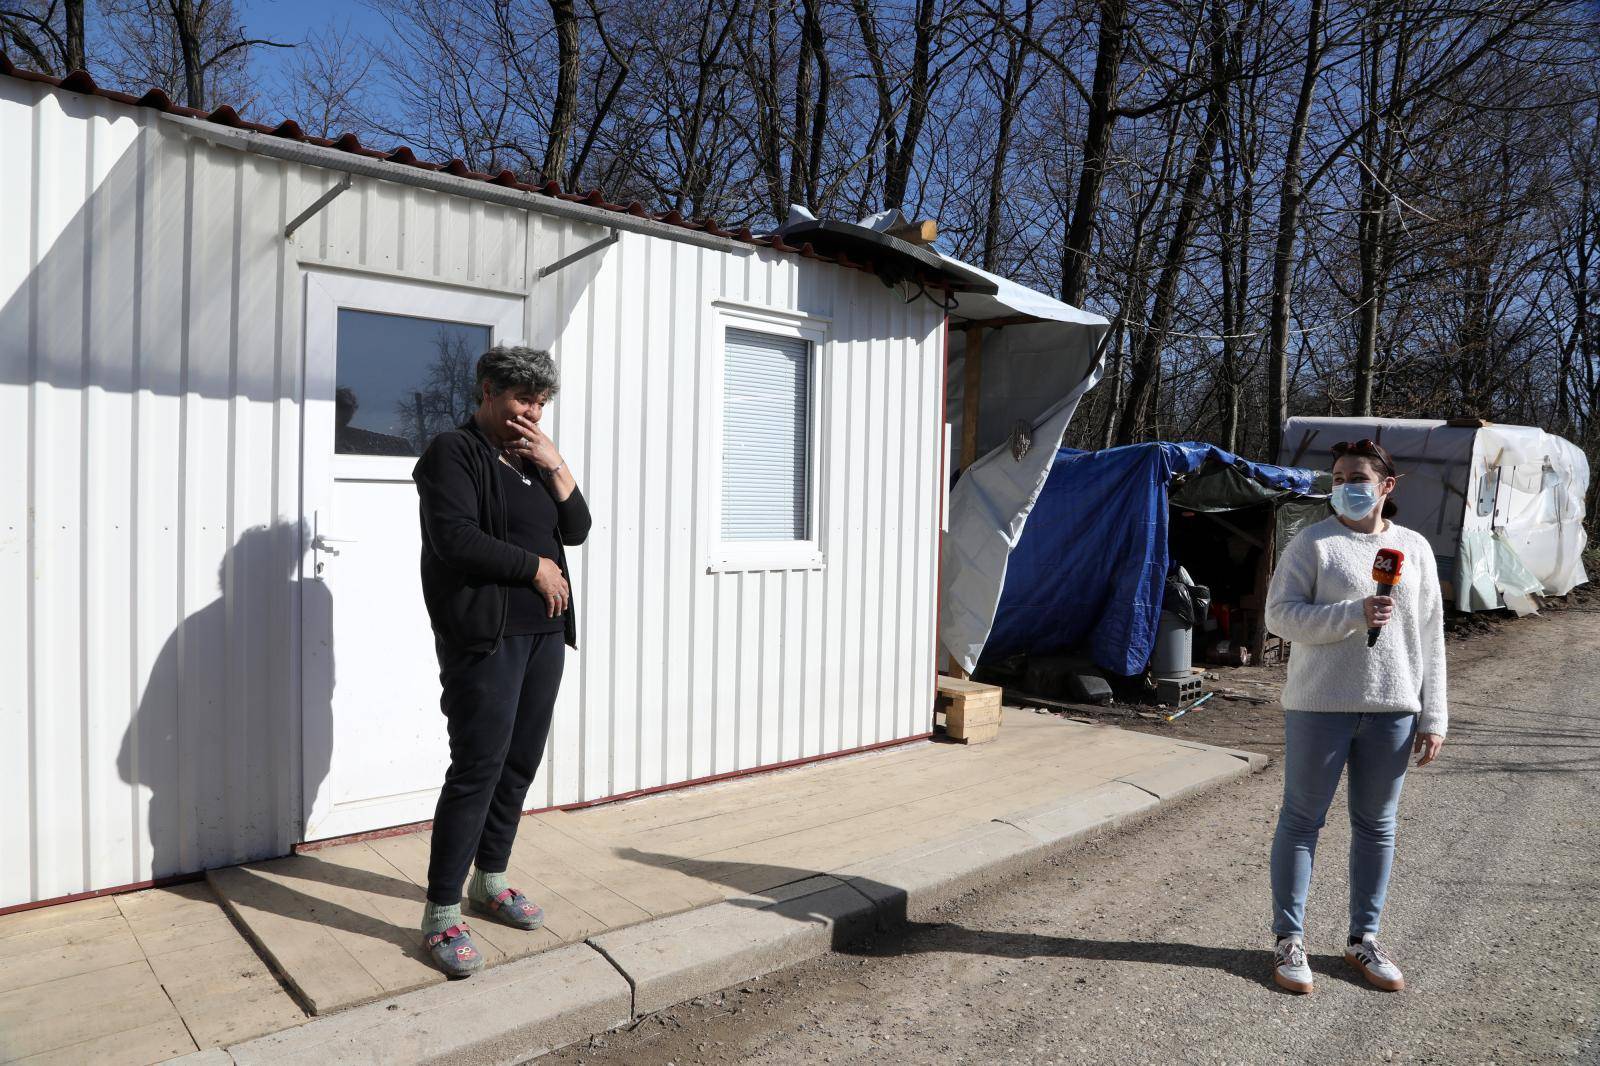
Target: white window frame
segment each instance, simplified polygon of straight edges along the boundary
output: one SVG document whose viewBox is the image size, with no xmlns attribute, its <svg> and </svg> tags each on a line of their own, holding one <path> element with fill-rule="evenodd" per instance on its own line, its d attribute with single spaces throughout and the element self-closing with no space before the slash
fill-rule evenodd
<svg viewBox="0 0 1600 1066">
<path fill-rule="evenodd" d="M 823 423 L 820 386 L 828 350 L 829 318 L 782 309 L 723 300 L 713 302 L 708 317 L 708 333 L 715 345 L 708 406 L 710 427 L 707 572 L 786 570 L 819 570 L 824 568 L 820 481 L 823 468 Z M 807 372 L 807 538 L 798 540 L 764 541 L 722 539 L 722 514 L 725 378 L 726 373 L 727 331 L 730 327 L 809 342 L 810 354 Z"/>
</svg>

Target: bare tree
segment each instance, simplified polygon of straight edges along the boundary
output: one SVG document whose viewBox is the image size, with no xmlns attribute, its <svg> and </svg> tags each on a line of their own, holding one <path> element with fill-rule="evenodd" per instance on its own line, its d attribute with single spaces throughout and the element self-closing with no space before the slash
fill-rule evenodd
<svg viewBox="0 0 1600 1066">
<path fill-rule="evenodd" d="M 911 57 L 903 69 L 897 66 L 890 44 L 883 36 L 879 14 L 868 0 L 851 0 L 878 103 L 878 123 L 870 143 L 883 145 L 883 208 L 903 207 L 924 121 L 928 115 L 930 94 L 935 77 L 932 60 L 945 24 L 937 15 L 936 0 L 913 0 Z M 896 99 L 896 89 L 905 86 Z"/>
<path fill-rule="evenodd" d="M 469 347 L 464 336 L 440 328 L 434 342 L 436 354 L 422 388 L 403 398 L 395 405 L 398 422 L 406 428 L 406 435 L 416 454 L 421 454 L 437 434 L 463 424 L 472 416 L 478 405 L 478 391 L 476 379 L 476 364 L 478 353 Z"/>
<path fill-rule="evenodd" d="M 1025 42 L 1033 36 L 1036 0 L 1023 0 L 1022 37 L 1006 35 L 1003 70 L 998 77 L 998 116 L 995 145 L 990 168 L 981 262 L 985 270 L 994 271 L 1000 268 L 1000 229 L 1014 125 L 1028 88 L 1026 81 L 1030 51 Z M 1000 0 L 1000 15 L 1005 16 L 1004 0 Z"/>
<path fill-rule="evenodd" d="M 1269 327 L 1267 429 L 1267 454 L 1275 459 L 1281 449 L 1283 426 L 1288 416 L 1288 345 L 1291 291 L 1296 265 L 1295 251 L 1300 212 L 1307 193 L 1301 173 L 1301 157 L 1313 99 L 1316 92 L 1323 57 L 1325 0 L 1311 0 L 1307 24 L 1302 76 L 1289 129 L 1281 179 L 1273 265 Z"/>
<path fill-rule="evenodd" d="M 1133 364 L 1132 376 L 1116 434 L 1116 444 L 1132 443 L 1142 431 L 1157 394 L 1161 355 L 1172 321 L 1179 281 L 1201 208 L 1201 196 L 1210 177 L 1213 156 L 1226 112 L 1229 58 L 1232 51 L 1227 38 L 1224 0 L 1210 0 L 1208 25 L 1203 35 L 1207 57 L 1205 64 L 1209 89 L 1198 138 L 1186 173 L 1176 219 L 1169 237 L 1164 261 L 1153 295 L 1153 306 Z M 1251 0 L 1247 0 L 1243 18 L 1237 21 L 1241 25 L 1248 21 Z"/>
<path fill-rule="evenodd" d="M 85 13 L 85 0 L 50 0 L 46 3 L 13 1 L 0 5 L 0 52 L 15 52 L 23 58 L 25 65 L 46 73 L 63 75 L 72 70 L 87 68 Z"/>
<path fill-rule="evenodd" d="M 1098 209 L 1117 111 L 1115 106 L 1118 77 L 1126 45 L 1127 0 L 1100 0 L 1098 6 L 1099 31 L 1092 87 L 1088 96 L 1088 110 L 1082 142 L 1082 162 L 1077 190 L 1062 249 L 1060 294 L 1065 302 L 1079 306 L 1085 302 L 1090 264 L 1090 255 Z"/>
<path fill-rule="evenodd" d="M 255 86 L 247 64 L 250 52 L 255 47 L 289 48 L 287 43 L 247 36 L 242 21 L 230 0 L 106 0 L 102 7 L 110 44 L 103 61 L 115 77 L 127 85 L 156 85 L 187 106 L 205 109 L 224 103 L 247 108 L 252 103 Z"/>
<path fill-rule="evenodd" d="M 367 114 L 373 106 L 368 86 L 375 59 L 372 49 L 346 25 L 331 23 L 319 33 L 296 45 L 285 68 L 283 82 L 278 88 L 278 97 L 284 117 L 293 119 L 310 135 L 332 139 L 347 131 L 364 132 L 367 127 Z"/>
<path fill-rule="evenodd" d="M 578 86 L 581 56 L 579 19 L 573 0 L 549 0 L 558 43 L 558 82 L 553 106 L 548 139 L 540 174 L 542 181 L 557 180 L 564 175 L 568 148 L 576 129 L 578 111 Z"/>
</svg>

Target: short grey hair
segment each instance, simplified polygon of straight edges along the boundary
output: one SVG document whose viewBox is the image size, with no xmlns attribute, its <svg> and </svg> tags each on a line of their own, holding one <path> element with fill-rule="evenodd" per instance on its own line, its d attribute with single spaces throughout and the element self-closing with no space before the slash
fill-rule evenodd
<svg viewBox="0 0 1600 1066">
<path fill-rule="evenodd" d="M 559 376 L 554 360 L 548 351 L 520 346 L 497 345 L 481 355 L 476 365 L 476 381 L 480 396 L 485 382 L 490 384 L 492 393 L 498 394 L 509 389 L 526 389 L 535 393 L 553 396 L 559 390 Z"/>
</svg>

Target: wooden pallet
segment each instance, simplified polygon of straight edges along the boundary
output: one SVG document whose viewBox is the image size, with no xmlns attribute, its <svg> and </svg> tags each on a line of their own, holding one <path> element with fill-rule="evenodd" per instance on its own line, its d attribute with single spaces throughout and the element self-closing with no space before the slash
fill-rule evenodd
<svg viewBox="0 0 1600 1066">
<path fill-rule="evenodd" d="M 939 709 L 944 716 L 945 733 L 949 739 L 969 744 L 990 742 L 997 737 L 1001 723 L 1002 690 L 998 687 L 941 675 L 938 682 Z"/>
</svg>

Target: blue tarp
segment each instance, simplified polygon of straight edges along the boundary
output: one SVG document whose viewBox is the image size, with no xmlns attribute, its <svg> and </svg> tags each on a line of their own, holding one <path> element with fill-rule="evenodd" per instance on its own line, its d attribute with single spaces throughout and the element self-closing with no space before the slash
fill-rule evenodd
<svg viewBox="0 0 1600 1066">
<path fill-rule="evenodd" d="M 1231 467 L 1268 488 L 1300 494 L 1313 493 L 1314 471 L 1249 462 L 1210 444 L 1161 442 L 1090 452 L 1061 448 L 1008 563 L 1003 591 L 982 657 L 991 660 L 1017 653 L 1049 654 L 1086 645 L 1098 667 L 1124 676 L 1142 673 L 1153 649 L 1168 567 L 1168 490 L 1174 477 L 1196 472 L 1210 460 Z"/>
</svg>

